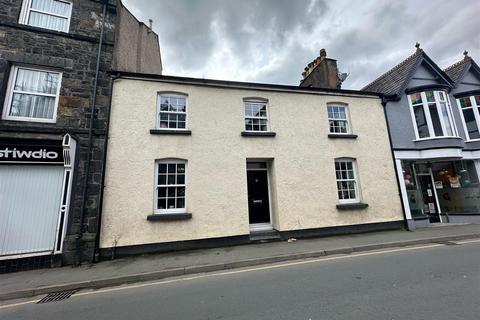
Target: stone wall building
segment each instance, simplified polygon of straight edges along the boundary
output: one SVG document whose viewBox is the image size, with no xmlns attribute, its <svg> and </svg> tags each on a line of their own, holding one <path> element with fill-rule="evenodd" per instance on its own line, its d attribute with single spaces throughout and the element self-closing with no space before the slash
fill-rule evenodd
<svg viewBox="0 0 480 320">
<path fill-rule="evenodd" d="M 158 74 L 162 71 L 158 37 L 149 27 L 138 21 L 119 1 L 61 0 L 0 0 L 0 253 L 0 272 L 21 270 L 54 264 L 90 261 L 94 259 L 98 234 L 108 119 L 112 81 L 108 71 L 113 67 L 118 70 Z"/>
</svg>

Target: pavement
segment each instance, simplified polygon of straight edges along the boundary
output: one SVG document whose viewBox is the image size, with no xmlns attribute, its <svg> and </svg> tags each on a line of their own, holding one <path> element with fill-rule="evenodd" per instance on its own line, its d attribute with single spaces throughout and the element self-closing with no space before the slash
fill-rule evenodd
<svg viewBox="0 0 480 320">
<path fill-rule="evenodd" d="M 398 230 L 305 239 L 299 239 L 293 242 L 283 241 L 268 242 L 211 249 L 204 249 L 138 256 L 112 260 L 76 267 L 68 266 L 60 268 L 44 269 L 5 274 L 0 274 L 0 301 L 30 297 L 43 294 L 69 290 L 94 289 L 138 282 L 161 279 L 189 274 L 208 272 L 294 260 L 380 249 L 459 240 L 475 238 L 480 238 L 480 224 L 441 224 L 426 228 L 420 228 L 413 231 Z"/>
<path fill-rule="evenodd" d="M 257 319 L 268 320 L 315 319 L 344 320 L 396 319 L 478 320 L 480 312 L 478 300 L 480 289 L 480 239 L 455 240 L 444 244 L 430 244 L 378 250 L 272 264 L 172 278 L 95 290 L 79 290 L 68 298 L 58 301 L 37 303 L 39 297 L 0 303 L 0 320 L 30 319 L 43 320 L 59 319 L 135 320 L 220 319 L 243 320 Z"/>
</svg>

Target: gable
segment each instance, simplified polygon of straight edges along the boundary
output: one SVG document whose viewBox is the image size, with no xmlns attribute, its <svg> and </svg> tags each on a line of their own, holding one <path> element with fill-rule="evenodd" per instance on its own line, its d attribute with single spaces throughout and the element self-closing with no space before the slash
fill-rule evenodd
<svg viewBox="0 0 480 320">
<path fill-rule="evenodd" d="M 480 73 L 476 72 L 472 66 L 471 65 L 467 72 L 462 76 L 456 87 L 454 91 L 454 93 L 458 93 L 471 91 L 480 90 Z"/>
<path fill-rule="evenodd" d="M 441 81 L 437 73 L 432 71 L 424 61 L 417 68 L 411 78 L 407 85 L 407 88 L 428 85 L 441 84 L 445 84 L 445 81 Z"/>
</svg>

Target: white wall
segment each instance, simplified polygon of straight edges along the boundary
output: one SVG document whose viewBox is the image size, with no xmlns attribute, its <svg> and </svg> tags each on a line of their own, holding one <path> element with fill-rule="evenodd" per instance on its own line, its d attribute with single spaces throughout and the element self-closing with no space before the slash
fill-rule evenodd
<svg viewBox="0 0 480 320">
<path fill-rule="evenodd" d="M 249 234 L 246 171 L 246 158 L 273 158 L 272 177 L 274 226 L 278 231 L 402 220 L 403 218 L 382 106 L 378 97 L 327 95 L 312 93 L 294 93 L 212 87 L 123 79 L 114 82 L 106 178 L 100 247 L 118 246 Z M 145 219 L 153 212 L 154 172 L 155 159 L 176 157 L 188 160 L 187 210 L 193 214 L 192 220 L 168 222 L 152 222 Z M 155 124 L 157 92 L 167 90 L 188 93 L 188 128 L 193 131 L 191 136 L 164 135 L 152 135 L 148 132 Z M 369 209 L 352 211 L 338 211 L 334 161 L 336 157 L 357 157 L 361 194 Z M 243 129 L 243 98 L 253 96 L 269 99 L 269 107 L 271 130 L 277 133 L 276 138 L 243 137 L 239 134 Z M 358 134 L 358 139 L 329 139 L 326 103 L 332 101 L 343 102 L 349 105 L 353 133 Z"/>
</svg>

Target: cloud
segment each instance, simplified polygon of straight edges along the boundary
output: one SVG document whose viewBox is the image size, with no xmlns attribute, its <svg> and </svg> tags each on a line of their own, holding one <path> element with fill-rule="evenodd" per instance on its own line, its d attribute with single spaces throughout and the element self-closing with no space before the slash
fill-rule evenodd
<svg viewBox="0 0 480 320">
<path fill-rule="evenodd" d="M 125 5 L 141 20 L 146 21 L 151 17 L 154 21 L 154 29 L 159 35 L 165 74 L 184 76 L 298 85 L 304 66 L 318 56 L 320 48 L 326 48 L 329 57 L 337 59 L 340 69 L 351 74 L 342 87 L 356 89 L 360 88 L 413 53 L 415 41 L 420 42 L 427 54 L 443 68 L 461 58 L 462 51 L 467 48 L 473 57 L 480 60 L 480 20 L 475 17 L 480 10 L 480 6 L 476 1 L 463 0 L 453 1 L 443 0 L 418 2 L 414 0 L 391 2 L 376 0 L 365 0 L 361 2 L 314 0 L 201 0 L 124 0 Z"/>
</svg>

